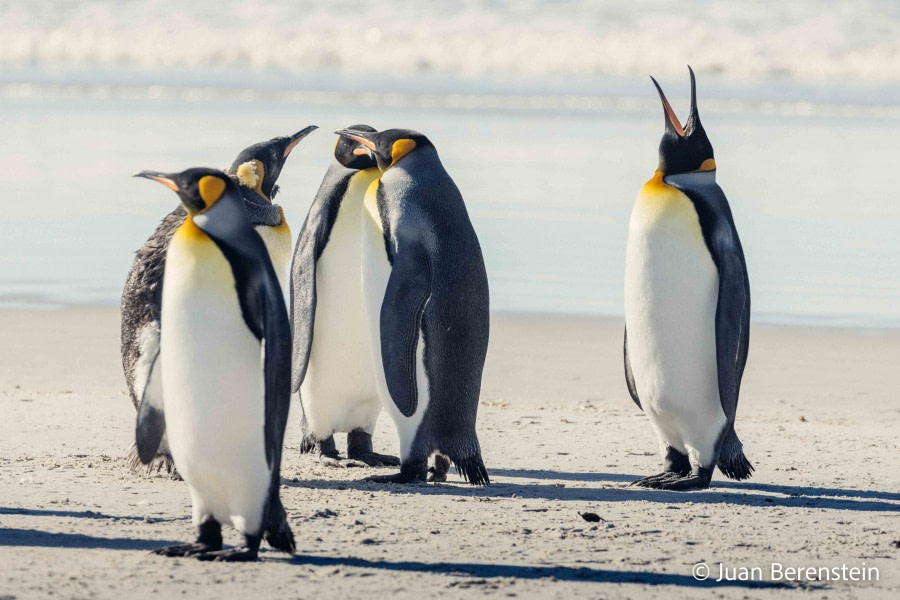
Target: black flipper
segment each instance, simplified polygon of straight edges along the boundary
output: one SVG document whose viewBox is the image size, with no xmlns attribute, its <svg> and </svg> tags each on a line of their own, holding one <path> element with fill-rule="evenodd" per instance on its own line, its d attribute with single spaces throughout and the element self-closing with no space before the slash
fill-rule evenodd
<svg viewBox="0 0 900 600">
<path fill-rule="evenodd" d="M 159 359 L 159 350 L 158 346 L 147 371 L 147 380 L 144 387 L 137 417 L 135 443 L 139 458 L 143 464 L 150 464 L 156 455 L 165 433 L 165 423 L 161 376 L 161 365 Z"/>
<path fill-rule="evenodd" d="M 329 168 L 322 182 L 299 235 L 294 254 L 291 271 L 291 311 L 293 346 L 293 357 L 291 383 L 292 392 L 298 392 L 305 377 L 312 345 L 316 307 L 316 264 L 326 245 L 351 178 L 360 171 L 346 168 L 335 162 Z"/>
<path fill-rule="evenodd" d="M 639 399 L 629 358 L 627 332 L 627 328 L 625 329 L 623 347 L 624 361 L 625 377 L 627 386 L 631 397 L 638 407 L 642 410 L 642 407 Z"/>
<path fill-rule="evenodd" d="M 719 279 L 718 299 L 715 324 L 719 394 L 723 410 L 727 418 L 727 425 L 720 437 L 719 466 L 728 477 L 743 479 L 749 477 L 752 467 L 743 454 L 742 446 L 734 431 L 734 425 L 742 377 L 749 349 L 750 303 L 749 279 L 742 247 L 727 199 L 715 180 L 715 171 L 689 173 L 666 177 L 665 181 L 684 192 L 691 200 L 698 214 L 705 242 L 718 271 Z"/>
<path fill-rule="evenodd" d="M 409 417 L 415 413 L 418 402 L 416 355 L 423 313 L 431 293 L 430 289 L 431 279 L 428 255 L 417 242 L 399 244 L 400 250 L 394 259 L 392 271 L 387 286 L 380 314 L 381 352 L 388 390 L 395 404 L 404 416 Z"/>
</svg>

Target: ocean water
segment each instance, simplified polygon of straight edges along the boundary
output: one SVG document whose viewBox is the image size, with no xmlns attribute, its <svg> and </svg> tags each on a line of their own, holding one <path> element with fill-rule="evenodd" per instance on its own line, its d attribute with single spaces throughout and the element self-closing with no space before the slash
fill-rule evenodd
<svg viewBox="0 0 900 600">
<path fill-rule="evenodd" d="M 315 124 L 321 127 L 290 156 L 277 198 L 297 234 L 330 159 L 335 129 L 361 121 L 379 128 L 412 127 L 429 135 L 462 192 L 484 249 L 495 310 L 621 315 L 625 240 L 632 203 L 642 184 L 654 173 L 662 111 L 646 73 L 658 74 L 678 114 L 688 112 L 687 62 L 699 73 L 701 114 L 716 151 L 719 181 L 731 202 L 750 268 L 755 321 L 900 327 L 900 203 L 896 199 L 896 164 L 900 151 L 900 9 L 895 2 L 871 1 L 846 6 L 820 2 L 640 3 L 625 11 L 618 3 L 575 1 L 400 3 L 308 2 L 301 11 L 288 2 L 94 2 L 0 2 L 0 160 L 5 177 L 0 203 L 0 306 L 52 307 L 91 303 L 116 304 L 134 252 L 176 202 L 171 192 L 128 176 L 141 169 L 177 170 L 198 165 L 225 167 L 245 145 Z"/>
</svg>

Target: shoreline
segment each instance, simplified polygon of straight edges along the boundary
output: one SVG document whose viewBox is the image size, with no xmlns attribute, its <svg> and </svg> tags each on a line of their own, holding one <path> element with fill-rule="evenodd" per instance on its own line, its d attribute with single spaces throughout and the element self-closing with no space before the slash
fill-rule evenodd
<svg viewBox="0 0 900 600">
<path fill-rule="evenodd" d="M 751 317 L 751 330 L 757 328 L 780 329 L 804 329 L 854 333 L 862 335 L 881 335 L 900 334 L 900 322 L 878 322 L 868 323 L 861 321 L 856 321 L 851 317 L 844 319 L 837 319 L 809 317 L 796 317 L 764 315 L 759 317 Z M 0 313 L 20 312 L 25 313 L 33 312 L 38 313 L 76 311 L 120 311 L 119 303 L 88 302 L 84 303 L 66 303 L 31 301 L 20 303 L 5 303 L 0 299 Z M 607 322 L 621 322 L 624 326 L 624 315 L 535 311 L 525 310 L 491 310 L 491 318 L 503 319 L 513 318 L 593 320 Z"/>
</svg>

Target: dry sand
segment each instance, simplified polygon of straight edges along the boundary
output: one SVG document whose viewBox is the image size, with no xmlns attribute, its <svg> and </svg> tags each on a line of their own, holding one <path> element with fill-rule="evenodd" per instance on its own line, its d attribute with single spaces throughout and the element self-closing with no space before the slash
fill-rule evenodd
<svg viewBox="0 0 900 600">
<path fill-rule="evenodd" d="M 698 584 L 690 573 L 695 562 L 706 561 L 714 568 L 762 567 L 768 580 L 772 561 L 803 567 L 875 566 L 881 581 L 789 585 L 788 593 L 804 597 L 897 598 L 900 591 L 900 452 L 900 332 L 754 326 L 737 427 L 757 474 L 747 483 L 728 482 L 717 472 L 710 490 L 684 493 L 627 488 L 634 478 L 659 471 L 656 440 L 646 419 L 628 397 L 621 370 L 621 322 L 611 320 L 534 316 L 495 316 L 478 428 L 493 486 L 473 489 L 454 477 L 444 485 L 387 486 L 359 481 L 376 469 L 331 470 L 298 453 L 298 408 L 295 403 L 285 454 L 283 497 L 299 544 L 297 557 L 266 551 L 257 565 L 213 564 L 148 555 L 150 548 L 193 539 L 188 494 L 182 482 L 130 474 L 123 459 L 133 434 L 134 411 L 125 393 L 119 360 L 117 310 L 81 308 L 52 312 L 0 311 L 0 598 L 236 597 L 323 598 L 477 594 L 530 597 L 773 597 L 787 590 L 748 582 Z M 377 450 L 397 452 L 392 423 L 383 415 L 375 440 Z M 595 511 L 604 521 L 588 524 L 578 514 Z M 238 543 L 238 535 L 227 529 L 226 543 Z"/>
</svg>

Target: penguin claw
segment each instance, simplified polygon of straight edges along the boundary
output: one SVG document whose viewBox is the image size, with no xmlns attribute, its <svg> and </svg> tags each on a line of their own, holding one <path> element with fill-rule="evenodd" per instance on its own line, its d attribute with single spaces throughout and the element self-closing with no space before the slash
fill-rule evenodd
<svg viewBox="0 0 900 600">
<path fill-rule="evenodd" d="M 203 561 L 230 562 L 250 562 L 258 560 L 258 551 L 252 550 L 248 547 L 238 547 L 227 550 L 212 551 L 194 555 L 196 559 Z"/>
<path fill-rule="evenodd" d="M 695 473 L 691 473 L 684 475 L 673 472 L 666 472 L 656 475 L 647 477 L 634 481 L 629 485 L 654 489 L 680 491 L 708 488 L 711 477 L 711 471 L 703 470 L 708 472 Z"/>
<path fill-rule="evenodd" d="M 393 475 L 375 476 L 366 477 L 365 481 L 378 483 L 397 484 L 404 484 L 420 482 L 425 480 L 424 477 L 413 477 L 402 472 Z"/>
<path fill-rule="evenodd" d="M 357 455 L 353 455 L 349 457 L 350 459 L 364 463 L 365 466 L 374 467 L 399 466 L 400 462 L 399 458 L 395 456 L 379 454 L 377 453 L 371 452 Z"/>
<path fill-rule="evenodd" d="M 689 475 L 687 476 L 677 476 L 656 481 L 651 485 L 655 489 L 681 491 L 700 489 L 706 489 L 709 485 L 709 480 L 699 475 Z"/>
<path fill-rule="evenodd" d="M 186 544 L 163 547 L 152 551 L 153 554 L 169 557 L 191 557 L 206 553 L 220 550 L 221 546 L 218 547 L 203 543 L 195 543 L 191 544 Z"/>
<path fill-rule="evenodd" d="M 336 468 L 356 468 L 369 466 L 366 463 L 358 460 L 345 458 L 338 455 L 325 455 L 323 454 L 319 456 L 319 462 L 325 466 Z"/>
<path fill-rule="evenodd" d="M 634 481 L 629 484 L 629 486 L 633 486 L 655 488 L 655 484 L 660 481 L 675 477 L 680 477 L 679 474 L 672 472 L 664 472 L 658 474 L 645 477 Z"/>
</svg>

